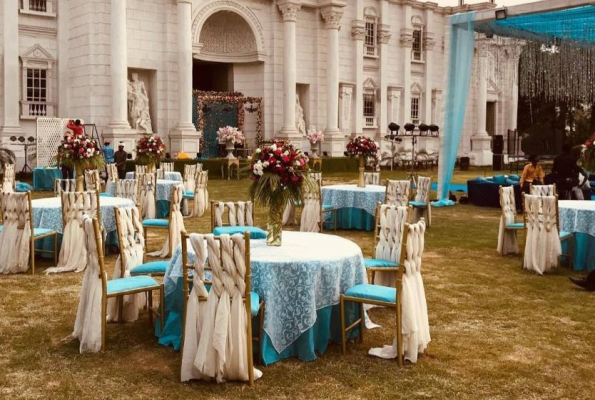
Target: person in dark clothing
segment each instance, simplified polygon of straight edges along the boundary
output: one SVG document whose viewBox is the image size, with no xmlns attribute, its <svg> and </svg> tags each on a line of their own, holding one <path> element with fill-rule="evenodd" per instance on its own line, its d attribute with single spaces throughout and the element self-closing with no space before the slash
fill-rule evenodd
<svg viewBox="0 0 595 400">
<path fill-rule="evenodd" d="M 114 154 L 114 161 L 116 165 L 117 170 L 119 179 L 125 179 L 126 173 L 126 166 L 127 154 L 124 150 L 124 146 L 123 142 L 119 142 L 118 150 Z"/>
<path fill-rule="evenodd" d="M 555 177 L 558 195 L 560 200 L 570 200 L 573 187 L 578 185 L 578 175 L 580 171 L 576 160 L 571 153 L 572 146 L 568 143 L 563 145 L 563 153 L 557 156 L 554 160 L 552 171 L 552 173 Z"/>
<path fill-rule="evenodd" d="M 62 163 L 60 157 L 58 157 L 58 160 L 62 175 L 62 179 L 74 179 L 74 172 L 72 167 L 67 166 Z M 62 145 L 58 147 L 58 152 L 59 156 L 63 151 L 63 149 Z M 63 190 L 66 190 L 66 182 L 61 185 L 63 186 Z"/>
<path fill-rule="evenodd" d="M 586 290 L 591 292 L 595 291 L 595 271 L 591 271 L 585 278 L 579 278 L 569 277 L 570 280 L 575 284 L 580 287 L 581 287 Z"/>
</svg>

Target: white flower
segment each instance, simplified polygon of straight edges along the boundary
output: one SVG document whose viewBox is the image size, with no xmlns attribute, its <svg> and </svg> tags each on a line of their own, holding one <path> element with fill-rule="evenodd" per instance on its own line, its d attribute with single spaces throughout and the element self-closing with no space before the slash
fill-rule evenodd
<svg viewBox="0 0 595 400">
<path fill-rule="evenodd" d="M 271 147 L 271 149 L 272 151 L 276 151 L 277 149 L 276 143 L 275 145 L 274 143 Z"/>
<path fill-rule="evenodd" d="M 289 156 L 290 152 L 289 154 L 289 151 L 285 151 L 283 154 L 286 156 Z"/>
<path fill-rule="evenodd" d="M 266 168 L 269 166 L 269 162 L 268 161 L 264 161 L 266 162 L 262 163 L 262 165 L 265 169 Z M 260 164 L 260 161 L 259 162 Z"/>
<path fill-rule="evenodd" d="M 260 152 L 263 151 L 259 148 L 257 148 L 255 152 L 256 152 L 256 154 L 262 153 Z"/>
</svg>

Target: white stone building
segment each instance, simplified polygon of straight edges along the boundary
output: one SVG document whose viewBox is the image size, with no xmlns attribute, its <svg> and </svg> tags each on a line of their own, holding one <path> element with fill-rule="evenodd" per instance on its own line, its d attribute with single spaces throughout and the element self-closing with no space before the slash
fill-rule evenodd
<svg viewBox="0 0 595 400">
<path fill-rule="evenodd" d="M 390 121 L 401 125 L 410 122 L 441 125 L 448 47 L 447 17 L 455 12 L 494 7 L 488 3 L 459 7 L 441 7 L 434 3 L 405 0 L 5 0 L 0 2 L 0 140 L 11 147 L 10 136 L 35 136 L 37 116 L 80 118 L 97 126 L 104 139 L 124 140 L 130 150 L 138 133 L 132 129 L 129 117 L 127 87 L 133 73 L 143 82 L 150 101 L 150 117 L 153 130 L 166 139 L 172 151 L 197 152 L 199 135 L 192 123 L 192 89 L 242 92 L 245 96 L 263 97 L 265 139 L 280 137 L 302 142 L 304 149 L 308 146 L 296 128 L 296 96 L 300 99 L 306 128 L 314 126 L 325 131 L 326 139 L 322 149 L 333 155 L 342 155 L 347 137 L 358 134 L 382 138 Z M 476 164 L 491 164 L 490 134 L 503 134 L 516 127 L 517 89 L 508 82 L 500 82 L 499 68 L 516 68 L 518 54 L 511 53 L 509 63 L 495 62 L 480 40 L 472 81 L 460 154 L 471 155 Z M 245 134 L 252 139 L 256 136 L 254 118 L 246 117 Z M 427 140 L 419 145 L 431 151 L 439 148 L 438 140 Z"/>
</svg>

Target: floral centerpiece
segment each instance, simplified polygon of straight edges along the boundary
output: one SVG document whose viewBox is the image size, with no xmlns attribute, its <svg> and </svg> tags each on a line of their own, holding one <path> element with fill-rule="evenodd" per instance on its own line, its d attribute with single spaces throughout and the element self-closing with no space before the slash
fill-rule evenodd
<svg viewBox="0 0 595 400">
<path fill-rule="evenodd" d="M 594 173 L 595 171 L 595 132 L 584 144 L 585 148 L 582 153 L 582 157 L 583 167 L 589 171 L 589 172 Z"/>
<path fill-rule="evenodd" d="M 219 128 L 217 132 L 217 136 L 219 143 L 226 143 L 226 149 L 228 153 L 226 158 L 234 159 L 233 151 L 235 148 L 235 144 L 241 144 L 245 139 L 243 134 L 238 128 L 229 126 Z"/>
<path fill-rule="evenodd" d="M 136 148 L 136 162 L 140 165 L 148 165 L 148 170 L 152 170 L 156 163 L 165 157 L 166 147 L 161 138 L 157 136 L 151 136 L 147 135 L 138 140 Z"/>
<path fill-rule="evenodd" d="M 298 149 L 286 142 L 277 141 L 271 145 L 267 145 L 256 149 L 250 159 L 251 163 L 249 167 L 251 174 L 252 183 L 250 189 L 251 196 L 255 201 L 269 210 L 267 229 L 267 245 L 281 246 L 282 220 L 282 214 L 289 199 L 295 203 L 302 202 L 305 189 L 313 190 L 314 184 L 309 175 L 308 158 Z"/>
<path fill-rule="evenodd" d="M 310 144 L 311 152 L 311 158 L 317 158 L 319 157 L 317 153 L 318 152 L 320 143 L 324 141 L 324 136 L 323 132 L 312 129 L 313 130 L 309 130 L 305 137 L 309 140 Z"/>
<path fill-rule="evenodd" d="M 105 167 L 105 160 L 97 142 L 84 134 L 66 135 L 60 144 L 56 159 L 59 164 L 67 167 L 74 168 L 76 172 L 76 191 L 80 192 L 84 190 L 83 184 L 84 180 L 84 171 L 87 169 L 99 169 Z"/>
<path fill-rule="evenodd" d="M 357 136 L 350 140 L 346 147 L 348 154 L 353 157 L 359 157 L 359 164 L 358 187 L 365 187 L 364 173 L 366 160 L 370 158 L 376 160 L 378 159 L 379 149 L 378 145 L 370 138 L 363 136 Z"/>
</svg>

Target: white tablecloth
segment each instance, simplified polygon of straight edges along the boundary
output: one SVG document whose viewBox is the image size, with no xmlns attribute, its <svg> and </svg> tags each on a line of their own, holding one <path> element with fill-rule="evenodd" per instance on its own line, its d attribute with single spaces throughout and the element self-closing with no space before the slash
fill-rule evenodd
<svg viewBox="0 0 595 400">
<path fill-rule="evenodd" d="M 52 198 L 37 199 L 32 201 L 33 211 L 34 227 L 39 228 L 56 230 L 57 232 L 62 233 L 62 222 L 61 197 L 50 197 Z M 116 225 L 114 211 L 114 207 L 121 207 L 132 208 L 135 204 L 130 200 L 121 198 L 109 197 L 101 197 L 100 200 L 102 224 L 107 232 L 111 232 L 116 230 Z"/>
<path fill-rule="evenodd" d="M 588 234 L 595 237 L 595 201 L 591 201 L 587 200 L 583 201 L 560 200 L 559 204 L 560 226 L 561 230 L 573 233 L 576 232 Z"/>
<path fill-rule="evenodd" d="M 355 285 L 364 283 L 366 279 L 363 255 L 358 245 L 338 236 L 316 233 L 294 232 L 283 231 L 282 247 L 267 246 L 265 240 L 251 240 L 251 260 L 252 290 L 258 293 L 266 303 L 264 329 L 271 339 L 273 345 L 279 353 L 285 349 L 301 335 L 315 324 L 318 310 L 339 303 L 340 295 Z M 181 246 L 178 246 L 170 262 L 164 279 L 166 302 L 172 293 L 181 289 L 182 271 Z M 189 260 L 194 261 L 194 252 L 189 244 Z"/>
<path fill-rule="evenodd" d="M 183 180 L 182 174 L 179 172 L 174 171 L 172 172 L 164 172 L 164 176 L 165 180 L 170 180 L 175 181 L 182 182 Z M 126 179 L 134 179 L 135 177 L 135 173 L 133 172 L 127 172 L 126 175 Z"/>
<path fill-rule="evenodd" d="M 357 185 L 333 185 L 322 187 L 323 204 L 333 206 L 336 208 L 355 208 L 362 209 L 373 216 L 375 216 L 377 204 L 379 202 L 384 202 L 386 190 L 386 186 L 380 185 L 367 185 L 363 188 L 357 187 Z"/>
</svg>

